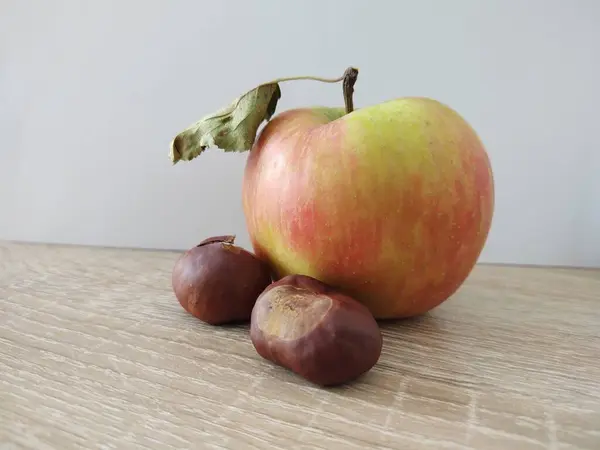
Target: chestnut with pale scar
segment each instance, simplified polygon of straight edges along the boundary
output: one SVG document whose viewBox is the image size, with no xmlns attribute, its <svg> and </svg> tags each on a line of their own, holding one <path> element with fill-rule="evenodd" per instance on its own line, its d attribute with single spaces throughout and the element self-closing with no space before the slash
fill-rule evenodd
<svg viewBox="0 0 600 450">
<path fill-rule="evenodd" d="M 377 323 L 367 307 L 333 287 L 311 277 L 302 275 L 290 275 L 268 286 L 257 300 L 252 311 L 250 333 L 251 340 L 259 355 L 274 363 L 291 370 L 314 384 L 325 386 L 339 385 L 353 380 L 367 372 L 377 363 L 382 351 L 382 336 Z"/>
</svg>

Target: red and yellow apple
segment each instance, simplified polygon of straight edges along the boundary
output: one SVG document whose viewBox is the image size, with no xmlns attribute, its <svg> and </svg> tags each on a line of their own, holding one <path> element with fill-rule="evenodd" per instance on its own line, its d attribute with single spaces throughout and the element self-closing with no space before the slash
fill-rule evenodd
<svg viewBox="0 0 600 450">
<path fill-rule="evenodd" d="M 456 111 L 437 101 L 426 98 L 401 98 L 359 109 L 347 114 L 343 108 L 308 108 L 289 110 L 274 116 L 260 133 L 249 154 L 244 176 L 243 205 L 248 230 L 255 253 L 272 265 L 278 277 L 294 274 L 307 275 L 339 288 L 366 305 L 377 319 L 409 317 L 425 313 L 448 299 L 464 282 L 477 262 L 490 230 L 494 206 L 494 182 L 488 154 L 474 130 Z"/>
</svg>

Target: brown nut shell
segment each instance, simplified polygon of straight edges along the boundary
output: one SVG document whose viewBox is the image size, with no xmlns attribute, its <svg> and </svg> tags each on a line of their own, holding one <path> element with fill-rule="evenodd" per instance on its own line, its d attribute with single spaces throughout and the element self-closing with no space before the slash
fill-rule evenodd
<svg viewBox="0 0 600 450">
<path fill-rule="evenodd" d="M 172 273 L 172 286 L 176 297 L 183 308 L 202 321 L 213 325 L 249 321 L 254 303 L 259 295 L 272 281 L 271 272 L 267 264 L 251 253 L 234 244 L 235 236 L 216 236 L 204 240 L 197 246 L 188 250 L 177 260 Z"/>
<path fill-rule="evenodd" d="M 325 386 L 339 385 L 350 381 L 369 371 L 377 362 L 382 352 L 382 337 L 378 324 L 368 309 L 361 303 L 314 278 L 302 275 L 289 275 L 269 285 L 256 301 L 252 312 L 250 332 L 251 341 L 259 355 L 272 362 L 291 370 L 314 384 Z"/>
</svg>

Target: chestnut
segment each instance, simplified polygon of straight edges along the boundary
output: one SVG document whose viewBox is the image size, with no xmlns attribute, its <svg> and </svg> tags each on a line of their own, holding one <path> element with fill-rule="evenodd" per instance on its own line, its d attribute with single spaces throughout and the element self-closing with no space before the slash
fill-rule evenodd
<svg viewBox="0 0 600 450">
<path fill-rule="evenodd" d="M 287 276 L 269 285 L 257 299 L 251 315 L 250 334 L 251 340 L 258 354 L 265 359 L 290 370 L 316 385 L 331 386 L 346 383 L 369 371 L 378 361 L 382 350 L 382 336 L 377 322 L 367 307 L 337 289 L 309 276 L 296 274 Z"/>
<path fill-rule="evenodd" d="M 249 321 L 254 303 L 259 295 L 272 281 L 271 271 L 268 265 L 253 254 L 234 244 L 235 236 L 214 236 L 203 241 L 180 256 L 176 262 L 172 274 L 172 287 L 175 295 L 182 307 L 198 319 L 212 325 Z"/>
</svg>

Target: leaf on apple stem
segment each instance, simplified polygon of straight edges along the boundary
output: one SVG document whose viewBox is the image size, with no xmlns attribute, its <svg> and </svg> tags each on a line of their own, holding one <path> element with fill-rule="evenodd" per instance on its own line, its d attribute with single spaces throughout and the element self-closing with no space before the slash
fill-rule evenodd
<svg viewBox="0 0 600 450">
<path fill-rule="evenodd" d="M 233 101 L 230 105 L 210 115 L 204 117 L 178 134 L 171 143 L 170 157 L 173 164 L 181 160 L 190 161 L 201 154 L 207 147 L 217 147 L 227 152 L 234 151 L 239 152 L 249 150 L 253 144 L 260 124 L 265 120 L 269 120 L 274 114 L 278 101 L 281 97 L 281 92 L 278 82 L 272 82 L 263 84 L 247 92 Z"/>
<path fill-rule="evenodd" d="M 346 112 L 350 113 L 353 109 L 352 95 L 359 69 L 349 67 L 340 78 L 324 78 L 312 76 L 304 76 L 280 78 L 267 83 L 262 84 L 239 97 L 226 107 L 201 119 L 175 136 L 171 143 L 170 158 L 173 164 L 181 160 L 189 161 L 197 157 L 208 147 L 217 147 L 227 152 L 240 152 L 250 150 L 254 143 L 259 126 L 264 121 L 270 120 L 274 113 L 281 95 L 279 83 L 287 81 L 304 80 L 310 80 L 328 83 L 336 83 L 344 80 L 343 90 Z"/>
</svg>

